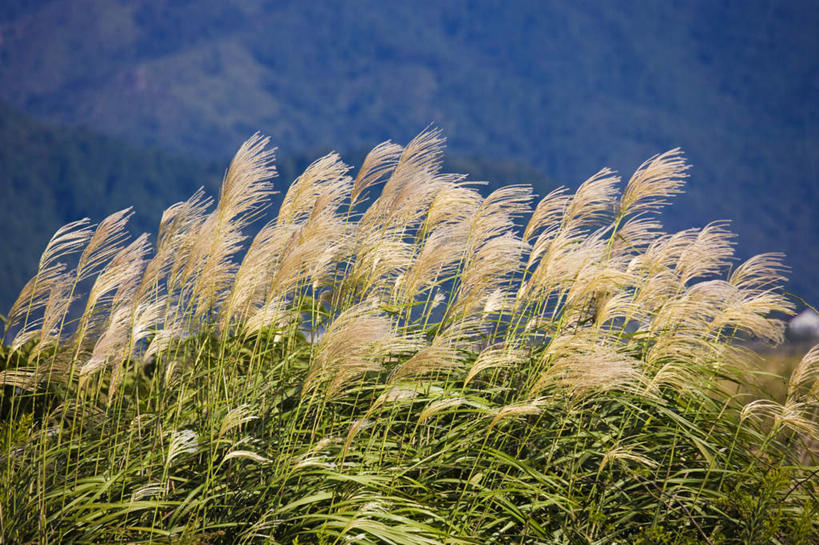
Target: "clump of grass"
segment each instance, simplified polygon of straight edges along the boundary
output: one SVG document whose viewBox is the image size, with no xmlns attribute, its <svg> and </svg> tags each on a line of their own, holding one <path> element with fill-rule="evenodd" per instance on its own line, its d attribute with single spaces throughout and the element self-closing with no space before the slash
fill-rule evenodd
<svg viewBox="0 0 819 545">
<path fill-rule="evenodd" d="M 0 534 L 2 542 L 311 543 L 809 543 L 816 532 L 818 349 L 801 360 L 783 403 L 738 395 L 755 360 L 742 340 L 782 341 L 782 323 L 774 317 L 793 310 L 778 288 L 784 277 L 781 256 L 767 253 L 737 265 L 733 258 L 733 237 L 722 223 L 672 234 L 662 233 L 657 214 L 681 190 L 689 168 L 678 149 L 653 157 L 638 168 L 621 193 L 619 176 L 605 168 L 572 192 L 560 188 L 536 203 L 528 186 L 506 186 L 484 197 L 463 176 L 441 172 L 444 140 L 430 129 L 404 147 L 384 142 L 369 154 L 355 177 L 335 153 L 315 161 L 285 192 L 278 215 L 248 241 L 247 229 L 269 206 L 275 170 L 267 139 L 255 136 L 242 146 L 228 170 L 216 205 L 200 191 L 164 212 L 155 244 L 144 234 L 128 244 L 125 225 L 131 210 L 117 212 L 93 228 L 85 219 L 58 230 L 8 317 L 9 346 L 2 347 L 2 423 L 0 430 Z"/>
</svg>

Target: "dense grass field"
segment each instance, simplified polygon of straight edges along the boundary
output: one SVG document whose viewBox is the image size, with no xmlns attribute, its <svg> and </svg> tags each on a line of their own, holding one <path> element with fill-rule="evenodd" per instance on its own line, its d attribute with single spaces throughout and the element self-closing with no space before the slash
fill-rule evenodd
<svg viewBox="0 0 819 545">
<path fill-rule="evenodd" d="M 799 361 L 779 402 L 748 389 L 760 363 L 746 342 L 781 343 L 782 321 L 793 305 L 779 290 L 785 270 L 780 256 L 767 253 L 738 264 L 733 258 L 733 235 L 721 224 L 665 235 L 659 224 L 661 207 L 681 191 L 688 166 L 677 149 L 643 163 L 622 187 L 617 174 L 604 168 L 572 193 L 560 188 L 536 203 L 529 187 L 508 185 L 486 196 L 463 176 L 441 172 L 444 138 L 435 130 L 424 132 L 404 147 L 387 142 L 374 148 L 355 175 L 334 153 L 314 161 L 286 190 L 279 213 L 248 241 L 251 225 L 264 217 L 273 191 L 273 153 L 259 135 L 244 144 L 229 167 L 215 205 L 202 191 L 166 210 L 153 244 L 147 234 L 129 242 L 125 229 L 131 210 L 116 212 L 94 227 L 85 219 L 60 228 L 43 252 L 38 269 L 8 314 L 0 362 L 0 540 L 4 543 L 35 543 L 508 544 L 623 544 L 627 543 L 802 544 L 817 543 L 819 346 Z"/>
</svg>

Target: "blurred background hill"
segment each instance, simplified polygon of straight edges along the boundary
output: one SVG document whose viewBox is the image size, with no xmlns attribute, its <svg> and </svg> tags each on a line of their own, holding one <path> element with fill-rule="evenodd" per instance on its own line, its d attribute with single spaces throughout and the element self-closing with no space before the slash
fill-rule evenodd
<svg viewBox="0 0 819 545">
<path fill-rule="evenodd" d="M 541 195 L 562 184 L 574 187 L 605 165 L 617 169 L 626 177 L 647 157 L 679 145 L 694 165 L 688 190 L 663 216 L 668 230 L 702 225 L 714 219 L 730 219 L 739 237 L 739 256 L 784 250 L 793 271 L 789 288 L 815 305 L 819 302 L 819 32 L 819 4 L 811 1 L 557 2 L 432 1 L 392 2 L 5 0 L 0 7 L 0 222 L 4 243 L 0 258 L 0 314 L 9 307 L 51 233 L 63 223 L 86 215 L 95 220 L 126 206 L 136 205 L 135 229 L 154 231 L 162 209 L 203 185 L 215 189 L 232 153 L 253 131 L 262 130 L 279 148 L 280 190 L 313 158 L 334 148 L 355 165 L 365 150 L 388 138 L 403 144 L 432 122 L 443 129 L 449 141 L 450 168 L 496 184 L 530 182 Z"/>
</svg>

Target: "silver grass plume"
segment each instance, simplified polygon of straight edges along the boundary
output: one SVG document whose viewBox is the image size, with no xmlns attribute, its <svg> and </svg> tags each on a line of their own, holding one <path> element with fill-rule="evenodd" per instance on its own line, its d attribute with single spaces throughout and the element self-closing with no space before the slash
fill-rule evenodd
<svg viewBox="0 0 819 545">
<path fill-rule="evenodd" d="M 394 333 L 392 321 L 381 313 L 373 301 L 367 301 L 349 308 L 337 317 L 327 328 L 316 348 L 315 356 L 311 362 L 302 391 L 303 396 L 313 392 L 320 384 L 327 384 L 326 397 L 331 398 L 340 392 L 356 379 L 365 373 L 382 369 L 384 358 L 389 354 L 404 353 L 418 347 L 419 340 L 399 336 Z"/>
<path fill-rule="evenodd" d="M 627 354 L 617 350 L 617 344 L 608 339 L 602 333 L 591 330 L 581 330 L 574 333 L 569 333 L 552 339 L 543 357 L 547 369 L 535 380 L 529 391 L 528 398 L 535 398 L 550 388 L 556 388 L 574 396 L 610 390 L 635 391 L 643 381 L 640 361 Z"/>
<path fill-rule="evenodd" d="M 85 247 L 92 235 L 93 230 L 89 225 L 89 220 L 85 218 L 67 224 L 58 229 L 51 238 L 40 258 L 36 275 L 26 284 L 9 311 L 5 333 L 20 323 L 26 329 L 28 317 L 45 305 L 51 289 L 50 283 L 64 271 L 64 265 L 56 262 L 67 256 L 78 252 Z"/>
<path fill-rule="evenodd" d="M 677 260 L 675 271 L 678 275 L 683 286 L 693 280 L 719 275 L 727 269 L 734 254 L 735 235 L 727 230 L 725 223 L 721 222 L 713 222 L 698 232 L 695 239 L 683 248 Z"/>
<path fill-rule="evenodd" d="M 222 309 L 222 330 L 227 329 L 233 319 L 246 320 L 258 306 L 263 305 L 272 292 L 270 288 L 270 277 L 278 267 L 283 254 L 295 238 L 300 228 L 298 225 L 290 224 L 279 225 L 276 221 L 271 221 L 262 228 L 254 238 L 235 276 L 230 298 Z"/>
<path fill-rule="evenodd" d="M 403 148 L 399 145 L 387 141 L 378 145 L 368 153 L 354 181 L 351 196 L 351 203 L 354 204 L 362 197 L 367 190 L 384 179 L 395 169 L 402 154 Z"/>
<path fill-rule="evenodd" d="M 115 306 L 124 306 L 130 304 L 132 298 L 136 295 L 144 264 L 144 259 L 150 250 L 150 245 L 147 234 L 143 234 L 124 248 L 120 249 L 113 258 L 98 275 L 87 297 L 84 311 L 75 334 L 73 342 L 78 350 L 82 348 L 85 340 L 90 335 L 99 333 L 99 328 L 103 327 L 106 319 Z"/>
<path fill-rule="evenodd" d="M 342 162 L 338 154 L 331 153 L 315 161 L 293 182 L 285 195 L 277 217 L 277 224 L 296 223 L 306 220 L 310 215 L 322 196 L 328 206 L 337 208 L 350 193 L 353 181 L 347 174 L 351 167 Z"/>
<path fill-rule="evenodd" d="M 409 358 L 394 368 L 389 377 L 389 382 L 393 383 L 407 379 L 418 379 L 423 376 L 432 373 L 444 373 L 460 367 L 464 358 L 457 339 L 452 336 L 452 332 L 446 332 L 436 335 L 430 344 L 422 348 Z"/>
<path fill-rule="evenodd" d="M 350 167 L 341 162 L 337 154 L 330 154 L 311 164 L 291 186 L 286 194 L 277 219 L 267 224 L 257 235 L 236 274 L 233 290 L 222 312 L 222 327 L 226 328 L 233 317 L 248 316 L 255 307 L 268 304 L 271 298 L 279 298 L 308 280 L 316 285 L 324 283 L 330 274 L 333 264 L 346 246 L 347 228 L 337 210 L 348 200 L 353 182 L 347 174 Z"/>
<path fill-rule="evenodd" d="M 508 282 L 511 275 L 521 270 L 523 253 L 527 246 L 514 231 L 516 219 L 529 211 L 532 197 L 531 188 L 524 186 L 509 186 L 497 190 L 490 194 L 476 211 L 470 222 L 461 276 L 455 301 L 451 311 L 455 316 L 468 316 L 483 306 L 487 294 L 502 287 Z"/>
<path fill-rule="evenodd" d="M 213 203 L 212 198 L 204 196 L 204 189 L 200 188 L 188 200 L 174 204 L 163 213 L 160 223 L 156 255 L 157 263 L 156 267 L 161 269 L 164 265 L 164 259 L 170 260 L 167 283 L 167 291 L 172 294 L 183 288 L 186 281 L 193 273 L 192 269 L 194 265 L 192 255 L 193 248 L 197 240 L 197 236 L 208 217 L 208 210 Z"/>
<path fill-rule="evenodd" d="M 80 367 L 80 378 L 85 377 L 110 365 L 119 365 L 128 355 L 125 351 L 130 350 L 129 343 L 136 302 L 135 298 L 144 269 L 146 256 L 150 250 L 150 243 L 144 233 L 117 255 L 98 279 L 104 281 L 99 290 L 100 295 L 112 290 L 116 289 L 110 304 L 110 313 L 104 330 L 95 343 L 90 359 Z"/>
<path fill-rule="evenodd" d="M 257 133 L 242 145 L 233 159 L 224 179 L 216 208 L 196 232 L 196 241 L 192 247 L 191 256 L 193 280 L 193 286 L 190 293 L 194 303 L 194 318 L 218 308 L 231 285 L 236 267 L 231 257 L 240 250 L 245 237 L 243 230 L 251 224 L 268 205 L 267 200 L 273 190 L 269 179 L 277 173 L 272 163 L 276 150 L 264 150 L 270 140 Z"/>
<path fill-rule="evenodd" d="M 55 264 L 39 271 L 37 275 L 29 280 L 21 291 L 17 299 L 9 312 L 6 332 L 16 325 L 22 326 L 16 336 L 25 335 L 25 339 L 16 339 L 12 340 L 12 346 L 21 346 L 35 335 L 34 331 L 41 325 L 41 321 L 33 317 L 37 312 L 48 304 L 48 298 L 54 288 L 65 280 L 65 264 Z"/>
<path fill-rule="evenodd" d="M 563 219 L 564 227 L 568 229 L 598 225 L 611 218 L 617 206 L 617 185 L 620 181 L 620 177 L 610 169 L 604 168 L 581 184 L 575 193 L 567 207 Z"/>
<path fill-rule="evenodd" d="M 819 345 L 815 345 L 803 356 L 799 363 L 794 369 L 788 382 L 787 399 L 791 399 L 805 401 L 819 401 Z"/>
<path fill-rule="evenodd" d="M 408 227 L 415 227 L 420 222 L 440 187 L 440 181 L 435 178 L 440 171 L 445 140 L 441 135 L 440 130 L 427 130 L 415 137 L 404 149 L 396 166 L 382 189 L 381 193 L 364 214 L 359 223 L 359 228 L 367 238 L 373 232 L 388 232 L 401 231 Z"/>
<path fill-rule="evenodd" d="M 517 364 L 525 362 L 528 355 L 527 351 L 519 349 L 503 346 L 499 347 L 493 346 L 485 349 L 480 352 L 471 367 L 464 380 L 464 385 L 468 384 L 484 371 L 489 369 L 508 368 L 513 367 Z"/>
<path fill-rule="evenodd" d="M 38 270 L 44 270 L 50 265 L 66 256 L 77 252 L 86 246 L 93 233 L 93 229 L 89 225 L 89 220 L 86 218 L 69 223 L 57 230 L 50 240 L 41 256 L 39 263 Z"/>
<path fill-rule="evenodd" d="M 125 226 L 133 213 L 134 208 L 130 207 L 110 215 L 98 225 L 80 257 L 76 272 L 79 282 L 92 276 L 106 263 L 118 253 L 129 236 Z"/>
<path fill-rule="evenodd" d="M 269 293 L 279 296 L 289 293 L 301 284 L 310 284 L 317 287 L 327 282 L 333 271 L 333 266 L 347 248 L 347 225 L 337 213 L 337 205 L 328 194 L 317 198 L 311 214 L 290 236 L 276 268 L 272 273 L 270 279 Z"/>
<path fill-rule="evenodd" d="M 538 203 L 523 233 L 523 240 L 528 242 L 538 233 L 544 230 L 550 231 L 559 227 L 569 205 L 572 202 L 572 198 L 567 187 L 559 187 L 548 194 Z"/>
<path fill-rule="evenodd" d="M 39 341 L 33 351 L 33 355 L 38 355 L 50 347 L 60 345 L 62 326 L 71 304 L 77 298 L 71 293 L 75 279 L 73 274 L 67 273 L 52 285 L 46 305 L 44 309 L 40 330 L 37 336 Z M 19 348 L 13 341 L 12 350 Z M 14 342 L 20 342 L 16 337 Z"/>
<path fill-rule="evenodd" d="M 455 272 L 458 264 L 461 260 L 468 237 L 468 224 L 464 221 L 450 225 L 442 225 L 434 229 L 424 241 L 422 248 L 415 259 L 406 271 L 400 284 L 401 292 L 400 300 L 404 302 L 412 302 L 421 291 L 432 289 L 440 278 L 444 278 Z"/>
<path fill-rule="evenodd" d="M 619 203 L 619 215 L 639 214 L 655 211 L 669 203 L 668 199 L 681 193 L 687 176 L 688 165 L 680 148 L 675 148 L 662 154 L 656 155 L 643 163 L 634 173 L 626 186 Z"/>
</svg>

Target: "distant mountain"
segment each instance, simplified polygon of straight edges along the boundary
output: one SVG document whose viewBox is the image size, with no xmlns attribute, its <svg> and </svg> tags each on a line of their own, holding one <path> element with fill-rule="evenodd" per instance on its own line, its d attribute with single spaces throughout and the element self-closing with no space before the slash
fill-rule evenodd
<svg viewBox="0 0 819 545">
<path fill-rule="evenodd" d="M 292 153 L 319 147 L 366 147 L 389 137 L 403 142 L 433 121 L 452 138 L 453 149 L 495 157 L 516 157 L 573 183 L 602 165 L 629 167 L 649 153 L 680 145 L 701 165 L 719 175 L 759 158 L 817 159 L 816 147 L 805 146 L 819 137 L 817 95 L 819 5 L 811 1 L 675 2 L 512 2 L 474 1 L 385 3 L 374 0 L 346 2 L 250 1 L 235 2 L 180 1 L 40 0 L 9 11 L 0 27 L 0 97 L 45 119 L 95 128 L 131 141 L 209 157 L 235 147 L 249 133 L 261 128 Z"/>
<path fill-rule="evenodd" d="M 387 139 L 404 143 L 432 121 L 445 130 L 453 155 L 522 164 L 573 187 L 605 165 L 627 174 L 648 156 L 680 145 L 694 164 L 689 192 L 665 218 L 669 228 L 677 229 L 730 218 L 740 236 L 740 254 L 784 250 L 794 270 L 793 289 L 819 304 L 815 270 L 819 260 L 819 47 L 819 4 L 811 1 L 778 2 L 774 0 L 658 2 L 422 1 L 398 3 L 369 0 L 348 2 L 141 0 L 16 0 L 5 4 L 0 17 L 0 99 L 45 121 L 104 133 L 134 145 L 217 164 L 257 129 L 270 135 L 284 157 L 315 156 L 318 149 L 361 150 Z"/>
</svg>

